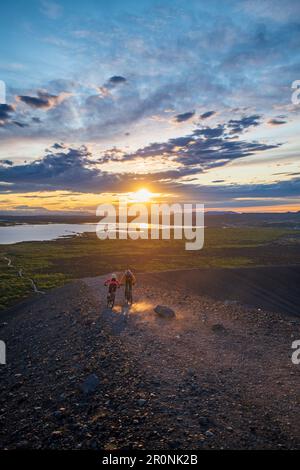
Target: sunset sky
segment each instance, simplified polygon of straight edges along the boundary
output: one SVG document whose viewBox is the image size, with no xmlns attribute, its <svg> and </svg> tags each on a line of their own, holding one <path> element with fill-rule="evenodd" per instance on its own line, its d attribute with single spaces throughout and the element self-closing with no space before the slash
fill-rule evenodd
<svg viewBox="0 0 300 470">
<path fill-rule="evenodd" d="M 292 82 L 300 79 L 300 0 L 274 0 L 216 1 L 89 0 L 82 1 L 70 0 L 12 0 L 1 2 L 0 21 L 0 80 L 4 81 L 7 89 L 6 104 L 0 104 L 0 211 L 35 214 L 51 211 L 93 211 L 100 202 L 115 201 L 119 196 L 131 198 L 133 193 L 141 189 L 150 192 L 154 201 L 204 203 L 208 210 L 267 211 L 300 210 L 300 105 L 292 104 Z"/>
</svg>

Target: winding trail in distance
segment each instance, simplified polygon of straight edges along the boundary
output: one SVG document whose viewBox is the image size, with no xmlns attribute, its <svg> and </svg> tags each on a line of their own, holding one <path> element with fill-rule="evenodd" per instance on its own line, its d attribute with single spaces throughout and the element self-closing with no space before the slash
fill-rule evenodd
<svg viewBox="0 0 300 470">
<path fill-rule="evenodd" d="M 32 288 L 35 293 L 44 294 L 45 294 L 45 292 L 39 290 L 33 280 L 33 279 L 23 275 L 23 271 L 21 267 L 20 269 L 18 269 L 18 275 L 19 277 L 24 279 L 28 279 L 31 284 Z M 7 257 L 3 257 L 7 262 L 8 263 L 7 265 L 8 267 L 17 269 L 12 263 L 12 261 L 11 259 Z"/>
</svg>

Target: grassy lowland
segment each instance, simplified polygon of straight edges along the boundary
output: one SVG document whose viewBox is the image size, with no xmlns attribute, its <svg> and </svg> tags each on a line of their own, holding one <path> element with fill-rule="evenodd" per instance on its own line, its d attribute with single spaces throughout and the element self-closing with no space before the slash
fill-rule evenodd
<svg viewBox="0 0 300 470">
<path fill-rule="evenodd" d="M 60 286 L 73 279 L 99 275 L 113 271 L 121 271 L 128 265 L 137 272 L 204 267 L 240 267 L 266 265 L 284 265 L 300 263 L 300 230 L 288 228 L 264 227 L 224 227 L 206 227 L 204 249 L 197 251 L 185 251 L 185 240 L 110 240 L 100 241 L 94 233 L 86 233 L 81 236 L 42 242 L 27 242 L 10 245 L 0 245 L 0 309 L 4 309 L 13 304 L 33 294 L 29 278 L 33 279 L 39 290 L 45 290 Z M 13 267 L 9 267 L 5 257 L 11 259 Z M 19 269 L 22 269 L 23 277 L 18 276 Z"/>
</svg>

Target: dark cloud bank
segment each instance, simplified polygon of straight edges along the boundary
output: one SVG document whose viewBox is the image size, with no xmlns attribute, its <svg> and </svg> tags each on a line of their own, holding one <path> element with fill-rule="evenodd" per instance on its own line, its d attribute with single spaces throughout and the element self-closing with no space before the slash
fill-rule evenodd
<svg viewBox="0 0 300 470">
<path fill-rule="evenodd" d="M 0 162 L 0 191 L 5 192 L 10 191 L 14 192 L 52 190 L 66 190 L 84 192 L 119 192 L 132 190 L 132 183 L 151 183 L 155 187 L 164 191 L 190 192 L 195 197 L 197 193 L 203 193 L 203 186 L 189 184 L 195 175 L 211 168 L 223 166 L 236 159 L 246 157 L 278 147 L 281 143 L 269 145 L 259 142 L 249 142 L 243 138 L 244 131 L 250 127 L 257 126 L 261 119 L 259 115 L 250 115 L 237 120 L 230 120 L 225 124 L 212 127 L 205 126 L 196 128 L 193 132 L 188 135 L 171 139 L 162 143 L 153 143 L 132 153 L 125 153 L 118 149 L 114 148 L 97 158 L 89 152 L 85 145 L 78 148 L 67 148 L 64 143 L 54 143 L 51 149 L 46 151 L 46 155 L 40 159 L 26 164 L 13 166 L 7 161 Z M 127 162 L 142 158 L 146 159 L 153 157 L 161 158 L 166 161 L 171 160 L 178 164 L 178 168 L 157 173 L 147 173 L 140 175 L 124 173 L 118 174 L 101 170 L 102 164 L 117 161 Z M 234 192 L 233 188 L 224 187 L 216 189 L 219 193 Z M 184 184 L 179 180 L 183 177 L 188 177 L 189 182 Z M 213 188 L 206 188 L 207 193 Z M 241 195 L 241 187 L 238 194 Z"/>
</svg>

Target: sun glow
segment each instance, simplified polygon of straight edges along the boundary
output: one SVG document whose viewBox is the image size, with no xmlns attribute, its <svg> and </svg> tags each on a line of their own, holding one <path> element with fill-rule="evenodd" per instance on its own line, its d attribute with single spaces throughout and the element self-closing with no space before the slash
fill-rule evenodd
<svg viewBox="0 0 300 470">
<path fill-rule="evenodd" d="M 133 201 L 141 203 L 150 201 L 153 195 L 150 191 L 145 188 L 143 188 L 133 193 L 132 194 L 132 199 Z"/>
</svg>

